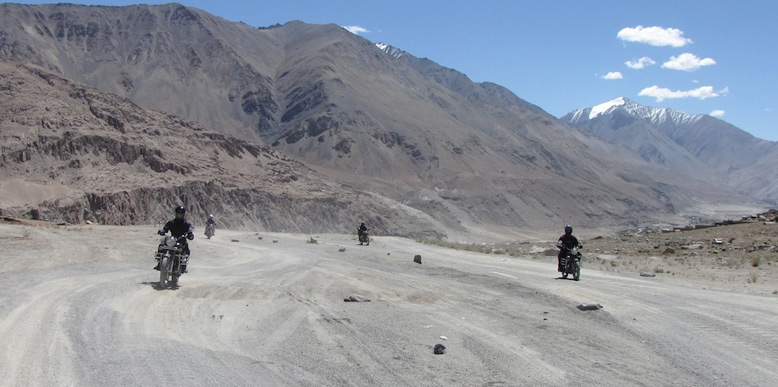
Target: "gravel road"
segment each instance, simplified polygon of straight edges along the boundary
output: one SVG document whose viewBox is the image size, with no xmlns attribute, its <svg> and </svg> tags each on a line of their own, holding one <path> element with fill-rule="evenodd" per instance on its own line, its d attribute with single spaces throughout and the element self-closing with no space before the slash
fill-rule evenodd
<svg viewBox="0 0 778 387">
<path fill-rule="evenodd" d="M 200 229 L 194 242 L 190 273 L 183 276 L 178 289 L 159 289 L 152 256 L 158 239 L 154 227 L 69 226 L 44 228 L 0 223 L 0 386 L 399 386 L 778 386 L 778 304 L 775 297 L 707 290 L 657 278 L 627 277 L 583 268 L 581 281 L 561 280 L 552 265 L 530 259 L 453 250 L 393 237 L 376 237 L 370 246 L 359 246 L 353 235 L 314 235 L 318 243 L 305 243 L 311 235 L 253 233 L 218 230 L 213 240 L 205 240 Z M 601 310 L 579 311 L 576 306 L 587 301 L 603 305 Z M 343 302 L 351 294 L 366 296 L 372 302 Z M 436 343 L 447 347 L 445 355 L 432 354 Z M 423 256 L 421 265 L 412 262 L 415 254 Z"/>
</svg>

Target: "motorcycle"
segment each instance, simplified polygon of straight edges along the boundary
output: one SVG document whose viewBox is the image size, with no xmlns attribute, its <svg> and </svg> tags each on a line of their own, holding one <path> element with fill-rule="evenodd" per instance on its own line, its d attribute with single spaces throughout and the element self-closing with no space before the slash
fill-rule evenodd
<svg viewBox="0 0 778 387">
<path fill-rule="evenodd" d="M 160 278 L 159 287 L 166 288 L 169 284 L 173 287 L 177 287 L 179 277 L 182 275 L 190 257 L 184 253 L 185 236 L 176 237 L 167 235 L 162 237 L 155 258 L 159 263 Z"/>
<path fill-rule="evenodd" d="M 562 278 L 567 279 L 569 274 L 572 274 L 575 281 L 579 281 L 580 277 L 580 272 L 582 265 L 582 254 L 578 251 L 581 246 L 577 246 L 570 249 L 565 249 L 566 253 L 562 257 L 560 265 L 561 265 Z"/>
<path fill-rule="evenodd" d="M 215 225 L 213 224 L 207 224 L 205 230 L 205 237 L 206 235 L 207 239 L 211 239 L 211 237 L 215 235 Z"/>
<path fill-rule="evenodd" d="M 358 238 L 361 246 L 364 243 L 369 246 L 370 240 L 369 234 L 368 230 L 363 231 L 365 232 L 360 232 L 358 228 Z"/>
</svg>

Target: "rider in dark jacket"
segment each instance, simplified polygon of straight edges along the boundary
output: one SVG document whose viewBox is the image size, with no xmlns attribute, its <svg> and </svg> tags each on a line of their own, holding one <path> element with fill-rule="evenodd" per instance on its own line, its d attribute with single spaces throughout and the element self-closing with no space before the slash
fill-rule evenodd
<svg viewBox="0 0 778 387">
<path fill-rule="evenodd" d="M 158 231 L 158 234 L 163 236 L 169 231 L 173 237 L 177 238 L 185 235 L 187 240 L 194 240 L 194 235 L 192 226 L 186 219 L 186 209 L 182 206 L 177 206 L 175 209 L 175 218 L 167 222 L 162 229 Z M 188 262 L 188 258 L 190 254 L 188 243 L 184 239 L 183 244 L 183 254 L 187 257 L 186 262 Z M 184 273 L 188 272 L 186 265 L 182 265 L 182 272 Z M 159 262 L 154 269 L 159 271 Z"/>
<path fill-rule="evenodd" d="M 576 237 L 571 234 L 573 229 L 571 225 L 566 225 L 564 229 L 564 234 L 558 239 L 557 246 L 560 250 L 558 256 L 558 271 L 562 272 L 565 270 L 562 266 L 562 258 L 566 255 L 569 250 L 575 247 L 580 246 L 579 242 Z"/>
<path fill-rule="evenodd" d="M 206 221 L 206 237 L 209 225 L 212 229 L 211 232 L 212 234 L 210 235 L 215 235 L 215 225 L 216 223 L 212 214 L 211 213 Z"/>
<path fill-rule="evenodd" d="M 362 223 L 361 224 L 358 228 L 358 236 L 362 236 L 368 229 L 365 225 L 366 224 Z"/>
</svg>

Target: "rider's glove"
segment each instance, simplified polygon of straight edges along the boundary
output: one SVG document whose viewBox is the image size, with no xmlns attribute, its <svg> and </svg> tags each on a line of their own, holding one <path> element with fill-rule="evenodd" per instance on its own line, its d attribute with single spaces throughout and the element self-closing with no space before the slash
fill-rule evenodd
<svg viewBox="0 0 778 387">
<path fill-rule="evenodd" d="M 166 234 L 165 231 L 161 230 L 158 230 L 158 234 L 162 236 L 164 236 Z"/>
<path fill-rule="evenodd" d="M 192 240 L 194 239 L 194 234 L 191 232 L 190 231 L 187 235 L 187 239 Z"/>
</svg>

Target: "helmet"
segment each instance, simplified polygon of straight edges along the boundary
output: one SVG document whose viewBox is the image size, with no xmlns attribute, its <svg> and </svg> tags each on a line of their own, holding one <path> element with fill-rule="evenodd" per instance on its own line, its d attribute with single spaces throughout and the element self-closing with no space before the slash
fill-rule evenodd
<svg viewBox="0 0 778 387">
<path fill-rule="evenodd" d="M 566 225 L 564 228 L 564 231 L 567 233 L 571 233 L 573 229 L 574 228 L 570 225 Z"/>
<path fill-rule="evenodd" d="M 180 206 L 180 205 L 175 208 L 175 213 L 178 214 L 185 214 L 186 212 L 186 210 L 184 206 Z"/>
<path fill-rule="evenodd" d="M 211 214 L 210 213 L 209 218 L 213 218 L 213 215 Z"/>
</svg>

